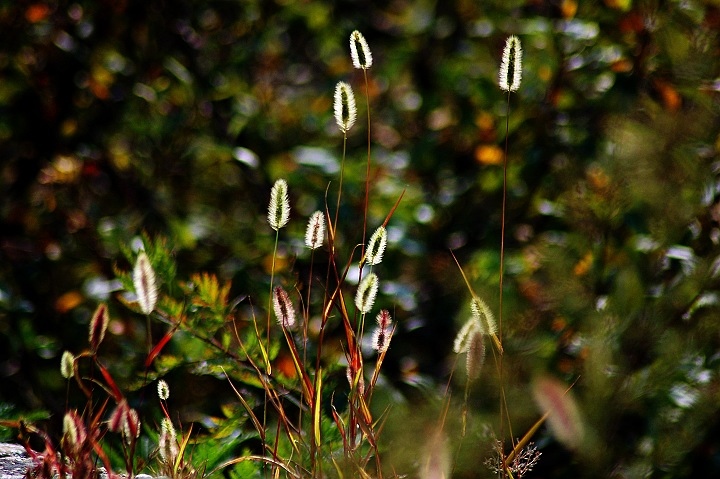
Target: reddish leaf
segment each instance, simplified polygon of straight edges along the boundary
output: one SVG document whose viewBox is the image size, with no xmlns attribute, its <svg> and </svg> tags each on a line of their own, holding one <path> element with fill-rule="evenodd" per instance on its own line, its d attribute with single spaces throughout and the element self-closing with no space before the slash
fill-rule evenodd
<svg viewBox="0 0 720 479">
<path fill-rule="evenodd" d="M 147 357 L 145 361 L 145 369 L 148 369 L 159 354 L 172 337 L 177 329 L 177 327 L 175 327 L 167 332 L 150 352 Z"/>
</svg>

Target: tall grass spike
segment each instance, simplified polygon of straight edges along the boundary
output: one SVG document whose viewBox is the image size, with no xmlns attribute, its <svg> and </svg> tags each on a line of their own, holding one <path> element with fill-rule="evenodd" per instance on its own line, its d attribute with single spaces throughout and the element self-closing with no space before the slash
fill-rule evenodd
<svg viewBox="0 0 720 479">
<path fill-rule="evenodd" d="M 133 272 L 133 284 L 137 295 L 140 308 L 144 315 L 148 315 L 154 310 L 158 296 L 155 274 L 147 254 L 142 250 L 138 255 Z"/>
<path fill-rule="evenodd" d="M 369 240 L 366 255 L 366 262 L 370 265 L 377 265 L 382 261 L 384 252 L 387 244 L 387 229 L 383 226 L 379 226 Z"/>
<path fill-rule="evenodd" d="M 363 35 L 358 31 L 356 30 L 351 33 L 350 40 L 351 57 L 354 68 L 366 70 L 372 66 L 373 60 L 371 52 L 367 43 Z"/>
<path fill-rule="evenodd" d="M 323 212 L 319 211 L 315 211 L 309 219 L 305 237 L 305 243 L 307 247 L 314 250 L 322 246 L 325 234 L 325 216 Z"/>
<path fill-rule="evenodd" d="M 271 227 L 277 231 L 288 224 L 290 211 L 287 182 L 283 179 L 278 179 L 272 187 L 268 211 L 268 221 Z"/>
<path fill-rule="evenodd" d="M 513 92 L 518 90 L 521 82 L 522 72 L 522 50 L 519 38 L 512 34 L 506 41 L 503 52 L 499 76 L 499 86 L 503 91 Z"/>
<path fill-rule="evenodd" d="M 90 348 L 93 353 L 97 351 L 97 349 L 104 338 L 109 321 L 109 316 L 106 304 L 100 304 L 96 309 L 91 319 L 89 331 L 89 338 Z"/>
<path fill-rule="evenodd" d="M 273 304 L 276 317 L 281 326 L 285 328 L 292 328 L 295 324 L 295 312 L 291 301 L 286 291 L 282 287 L 278 286 L 273 289 Z"/>
<path fill-rule="evenodd" d="M 374 304 L 378 290 L 379 284 L 379 279 L 375 273 L 371 273 L 362 280 L 358 287 L 355 299 L 355 305 L 360 312 L 364 314 L 368 313 L 372 308 Z"/>
<path fill-rule="evenodd" d="M 356 119 L 357 113 L 356 105 L 354 95 L 351 86 L 344 82 L 338 82 L 335 89 L 334 100 L 334 115 L 339 128 L 343 133 L 347 133 L 354 124 Z"/>
<path fill-rule="evenodd" d="M 64 378 L 69 379 L 74 376 L 74 364 L 75 358 L 70 351 L 65 351 L 61 358 L 61 373 Z"/>
</svg>

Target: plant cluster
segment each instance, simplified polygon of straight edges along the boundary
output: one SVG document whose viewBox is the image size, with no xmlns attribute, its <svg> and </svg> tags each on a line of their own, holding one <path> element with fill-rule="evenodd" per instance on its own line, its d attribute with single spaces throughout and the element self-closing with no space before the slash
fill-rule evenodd
<svg viewBox="0 0 720 479">
<path fill-rule="evenodd" d="M 444 193 L 450 206 L 487 213 L 459 223 L 434 214 L 426 203 L 415 210 L 432 228 L 449 230 L 442 261 L 435 256 L 429 282 L 463 284 L 467 290 L 458 331 L 428 356 L 448 382 L 442 391 L 415 372 L 416 364 L 402 364 L 402 373 L 437 409 L 388 404 L 401 396 L 384 381 L 397 352 L 423 321 L 407 322 L 396 285 L 387 281 L 397 245 L 398 228 L 413 192 L 380 191 L 388 169 L 376 145 L 394 138 L 382 113 L 371 122 L 370 105 L 389 81 L 373 74 L 373 55 L 361 32 L 350 34 L 350 59 L 358 75 L 335 84 L 334 99 L 312 103 L 309 116 L 332 111 L 343 142 L 338 172 L 328 170 L 300 183 L 283 155 L 261 169 L 271 178 L 259 193 L 269 198 L 265 223 L 246 221 L 258 239 L 222 253 L 262 271 L 245 282 L 241 267 L 229 266 L 227 274 L 196 272 L 184 251 L 195 247 L 207 257 L 216 245 L 191 229 L 213 230 L 213 223 L 175 222 L 167 240 L 153 231 L 131 241 L 118 239 L 121 220 L 107 227 L 124 256 L 114 268 L 117 296 L 99 306 L 90 319 L 88 347 L 62 354 L 60 371 L 70 393 L 85 398 L 84 407 L 67 401 L 59 440 L 23 421 L 0 421 L 18 428 L 36 462 L 29 474 L 36 477 L 96 477 L 101 466 L 113 476 L 122 468 L 130 476 L 145 471 L 175 479 L 201 477 L 397 477 L 416 470 L 422 479 L 464 474 L 479 468 L 467 461 L 483 448 L 490 456 L 480 474 L 516 479 L 548 466 L 571 471 L 574 466 L 552 454 L 561 448 L 577 455 L 591 476 L 593 468 L 624 477 L 662 471 L 675 478 L 687 470 L 712 470 L 712 451 L 717 382 L 718 234 L 716 145 L 707 140 L 714 86 L 676 90 L 663 76 L 682 70 L 687 76 L 701 78 L 712 65 L 687 64 L 686 53 L 717 44 L 706 31 L 711 15 L 682 55 L 666 59 L 668 71 L 649 53 L 661 37 L 640 6 L 621 18 L 622 39 L 603 46 L 591 22 L 573 18 L 572 2 L 563 2 L 563 21 L 522 35 L 533 54 L 525 75 L 520 38 L 507 38 L 495 87 L 507 93 L 507 102 L 486 102 L 464 91 L 479 137 L 469 141 L 451 101 L 423 96 L 430 130 L 463 151 L 479 144 L 471 155 L 481 166 L 474 182 L 446 165 L 432 175 L 448 177 Z M 76 158 L 62 156 L 45 169 L 38 201 L 53 209 L 53 186 L 73 182 L 93 169 Z M 200 419 L 182 405 L 200 381 L 185 387 L 185 375 L 209 380 L 224 393 Z M 351 161 L 357 142 L 349 140 L 360 117 L 352 86 L 363 79 L 368 161 Z M 609 101 L 601 110 L 621 114 L 593 117 L 591 100 L 611 98 L 635 89 L 644 93 L 633 115 Z M 412 445 L 393 442 L 393 428 L 406 427 L 404 415 L 422 415 L 423 432 Z M 476 244 L 497 233 L 500 247 L 483 245 L 470 259 L 457 253 L 468 238 Z M 245 96 L 229 129 L 243 130 L 254 104 Z M 236 148 L 230 156 L 254 172 L 259 159 L 249 148 Z M 163 85 L 138 83 L 133 91 L 152 106 Z M 131 327 L 134 337 L 121 345 L 135 371 L 109 361 Z M 495 112 L 505 112 L 505 149 L 498 147 Z M 205 184 L 220 185 L 224 173 L 201 164 Z M 191 83 L 180 62 L 170 59 L 165 64 L 183 84 Z M 510 104 L 517 92 L 537 106 L 534 114 Z M 157 104 L 183 104 L 183 90 L 174 89 Z M 404 464 L 395 461 L 398 447 L 420 451 Z M 117 139 L 113 159 L 120 165 L 130 149 Z M 199 159 L 215 158 L 200 139 L 192 151 Z M 46 450 L 37 456 L 27 439 L 39 436 Z M 509 153 L 510 143 L 524 151 L 522 163 Z M 99 82 L 91 82 L 95 94 L 113 94 Z M 193 26 L 180 25 L 185 39 L 194 40 Z M 451 349 L 456 353 L 448 363 L 436 360 Z M 548 95 L 541 101 L 537 86 L 546 83 Z M 209 31 L 222 24 L 205 15 Z M 686 2 L 682 5 L 700 19 L 699 9 Z M 670 202 L 663 185 L 679 192 Z M 467 80 L 465 68 L 458 68 L 454 78 Z M 69 293 L 56 304 L 76 304 Z M 395 100 L 412 106 L 411 93 Z M 455 260 L 457 281 L 447 281 Z M 158 171 L 145 171 L 154 187 Z M 232 90 L 232 79 L 214 86 Z M 553 154 L 544 141 L 561 144 Z M 436 94 L 442 98 L 448 85 L 438 85 Z M 81 19 L 82 6 L 67 10 Z M 643 86 L 621 82 L 641 77 Z M 297 187 L 315 183 L 311 194 Z M 274 98 L 270 88 L 256 97 Z M 227 179 L 229 192 L 240 183 Z M 411 160 L 422 164 L 423 151 Z M 242 192 L 255 199 L 259 190 Z"/>
</svg>

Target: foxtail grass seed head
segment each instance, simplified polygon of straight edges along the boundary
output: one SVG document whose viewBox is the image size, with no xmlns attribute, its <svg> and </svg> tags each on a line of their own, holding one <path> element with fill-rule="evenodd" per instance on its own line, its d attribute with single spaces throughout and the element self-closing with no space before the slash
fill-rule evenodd
<svg viewBox="0 0 720 479">
<path fill-rule="evenodd" d="M 355 305 L 360 312 L 364 314 L 368 313 L 372 308 L 374 304 L 378 290 L 379 284 L 379 279 L 375 273 L 369 273 L 360 283 L 358 287 L 355 299 Z"/>
<path fill-rule="evenodd" d="M 268 211 L 268 221 L 271 227 L 277 231 L 288 224 L 290 211 L 287 182 L 283 179 L 278 179 L 272 187 Z"/>
<path fill-rule="evenodd" d="M 389 347 L 390 342 L 392 335 L 392 328 L 381 328 L 379 327 L 374 330 L 372 338 L 372 348 L 376 350 L 380 354 L 386 352 Z"/>
<path fill-rule="evenodd" d="M 334 100 L 334 115 L 339 128 L 343 133 L 347 133 L 351 129 L 355 122 L 357 114 L 356 104 L 353 92 L 349 84 L 342 82 L 338 82 L 335 89 Z"/>
<path fill-rule="evenodd" d="M 471 317 L 463 326 L 456 336 L 453 346 L 453 351 L 458 354 L 468 352 L 470 347 L 470 343 L 474 335 L 477 334 L 484 335 L 483 325 L 475 318 Z"/>
<path fill-rule="evenodd" d="M 351 57 L 353 65 L 356 69 L 361 69 L 366 70 L 372 66 L 373 60 L 371 52 L 367 43 L 363 35 L 358 31 L 356 30 L 352 32 L 350 39 L 350 43 Z"/>
<path fill-rule="evenodd" d="M 541 413 L 549 413 L 547 421 L 550 430 L 558 441 L 571 450 L 577 450 L 583 443 L 585 432 L 584 422 L 573 394 L 567 388 L 566 384 L 551 376 L 543 376 L 534 380 L 532 386 L 532 393 Z"/>
<path fill-rule="evenodd" d="M 287 293 L 282 287 L 278 286 L 273 289 L 273 304 L 276 317 L 281 326 L 285 328 L 292 328 L 295 324 L 295 312 L 293 306 Z"/>
<path fill-rule="evenodd" d="M 164 401 L 168 400 L 170 393 L 169 387 L 166 381 L 162 379 L 158 381 L 157 389 L 158 393 L 158 396 L 160 400 Z"/>
<path fill-rule="evenodd" d="M 387 229 L 383 226 L 379 226 L 369 240 L 366 252 L 366 262 L 370 265 L 376 265 L 381 263 L 387 243 Z"/>
<path fill-rule="evenodd" d="M 471 312 L 473 317 L 481 324 L 485 334 L 497 334 L 497 325 L 493 313 L 484 301 L 475 295 L 471 301 Z"/>
<path fill-rule="evenodd" d="M 122 399 L 119 403 L 111 415 L 108 422 L 108 429 L 113 432 L 121 432 L 127 440 L 132 440 L 138 437 L 140 433 L 140 422 L 138 414 L 135 410 L 130 408 L 126 400 Z"/>
<path fill-rule="evenodd" d="M 147 255 L 143 250 L 138 255 L 133 272 L 133 284 L 137 295 L 140 308 L 144 315 L 148 315 L 154 310 L 157 301 L 158 293 L 154 271 Z"/>
<path fill-rule="evenodd" d="M 111 414 L 108 423 L 108 429 L 113 432 L 118 432 L 122 431 L 124 421 L 126 420 L 127 411 L 129 410 L 129 406 L 125 400 L 122 400 L 116 407 Z"/>
<path fill-rule="evenodd" d="M 93 353 L 97 351 L 97 349 L 103 340 L 109 321 L 109 317 L 106 304 L 100 304 L 95 311 L 90 322 L 89 335 L 90 348 Z"/>
<path fill-rule="evenodd" d="M 521 82 L 522 70 L 522 50 L 520 41 L 518 37 L 511 35 L 506 41 L 503 52 L 499 76 L 499 86 L 503 91 L 513 92 L 518 90 Z"/>
<path fill-rule="evenodd" d="M 73 451 L 77 451 L 87 438 L 87 433 L 83 423 L 76 411 L 68 411 L 63 418 L 63 439 L 68 448 Z"/>
<path fill-rule="evenodd" d="M 74 374 L 74 364 L 75 358 L 71 352 L 65 351 L 61 358 L 61 364 L 60 368 L 62 376 L 67 379 L 70 379 Z"/>
<path fill-rule="evenodd" d="M 378 326 L 373 332 L 372 341 L 372 347 L 381 354 L 387 351 L 389 346 L 393 331 L 392 326 L 392 321 L 390 313 L 386 310 L 382 310 L 377 316 L 376 319 Z"/>
<path fill-rule="evenodd" d="M 129 440 L 133 440 L 140 436 L 140 423 L 139 416 L 136 410 L 129 408 L 126 415 L 122 430 L 125 438 Z"/>
<path fill-rule="evenodd" d="M 163 462 L 170 463 L 174 462 L 179 452 L 179 450 L 176 438 L 176 432 L 172 423 L 169 418 L 163 418 L 161 422 L 161 433 L 159 439 L 159 444 L 158 451 Z"/>
<path fill-rule="evenodd" d="M 472 380 L 477 379 L 484 363 L 485 355 L 485 344 L 483 339 L 483 335 L 476 331 L 471 336 L 469 341 L 466 361 L 466 365 L 468 377 Z"/>
<path fill-rule="evenodd" d="M 376 321 L 379 327 L 386 329 L 391 327 L 392 323 L 392 318 L 388 310 L 384 309 L 376 316 Z"/>
<path fill-rule="evenodd" d="M 322 246 L 325 234 L 325 216 L 323 212 L 319 211 L 315 211 L 309 219 L 305 237 L 305 243 L 307 247 L 314 250 Z"/>
</svg>

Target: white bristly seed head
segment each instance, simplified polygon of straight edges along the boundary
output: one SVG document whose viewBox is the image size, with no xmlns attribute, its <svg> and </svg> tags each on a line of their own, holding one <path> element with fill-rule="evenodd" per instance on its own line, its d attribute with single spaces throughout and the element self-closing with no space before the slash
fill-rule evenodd
<svg viewBox="0 0 720 479">
<path fill-rule="evenodd" d="M 278 286 L 273 289 L 273 303 L 275 314 L 279 323 L 280 323 L 282 327 L 290 329 L 295 325 L 295 311 L 288 294 L 282 287 Z"/>
<path fill-rule="evenodd" d="M 157 301 L 158 293 L 156 282 L 155 274 L 147 254 L 143 250 L 138 255 L 133 272 L 133 283 L 140 307 L 142 312 L 147 315 L 151 313 L 154 309 Z"/>
<path fill-rule="evenodd" d="M 61 373 L 64 378 L 69 379 L 74 376 L 74 361 L 75 359 L 72 353 L 66 350 L 61 357 Z"/>
<path fill-rule="evenodd" d="M 366 252 L 366 262 L 370 265 L 377 265 L 382 261 L 384 252 L 387 244 L 387 229 L 383 226 L 379 226 L 369 240 Z"/>
<path fill-rule="evenodd" d="M 313 249 L 319 248 L 324 243 L 325 229 L 325 217 L 324 213 L 318 210 L 313 213 L 309 219 L 305 237 L 305 243 L 308 248 Z"/>
<path fill-rule="evenodd" d="M 379 279 L 375 273 L 371 273 L 361 281 L 358 287 L 355 299 L 355 305 L 360 312 L 364 314 L 368 313 L 372 308 L 374 304 L 378 290 L 379 284 Z"/>
<path fill-rule="evenodd" d="M 337 125 L 343 133 L 347 133 L 354 124 L 356 119 L 357 113 L 356 105 L 354 95 L 350 85 L 344 82 L 338 82 L 335 89 L 334 98 L 334 113 Z"/>
<path fill-rule="evenodd" d="M 363 35 L 358 31 L 356 30 L 351 33 L 350 40 L 351 57 L 354 67 L 358 69 L 362 69 L 366 70 L 372 66 L 373 60 L 371 52 L 367 43 Z"/>
<path fill-rule="evenodd" d="M 513 92 L 518 90 L 521 82 L 522 72 L 522 50 L 520 41 L 518 37 L 511 35 L 506 41 L 503 52 L 499 76 L 499 85 L 502 90 L 506 91 Z"/>
<path fill-rule="evenodd" d="M 162 379 L 158 381 L 157 389 L 158 393 L 158 396 L 160 400 L 165 401 L 169 398 L 170 392 L 169 387 L 166 381 Z"/>
<path fill-rule="evenodd" d="M 282 179 L 278 179 L 272 187 L 268 211 L 268 221 L 271 227 L 277 231 L 288 224 L 290 213 L 290 209 L 288 193 L 288 187 L 286 181 Z"/>
</svg>

